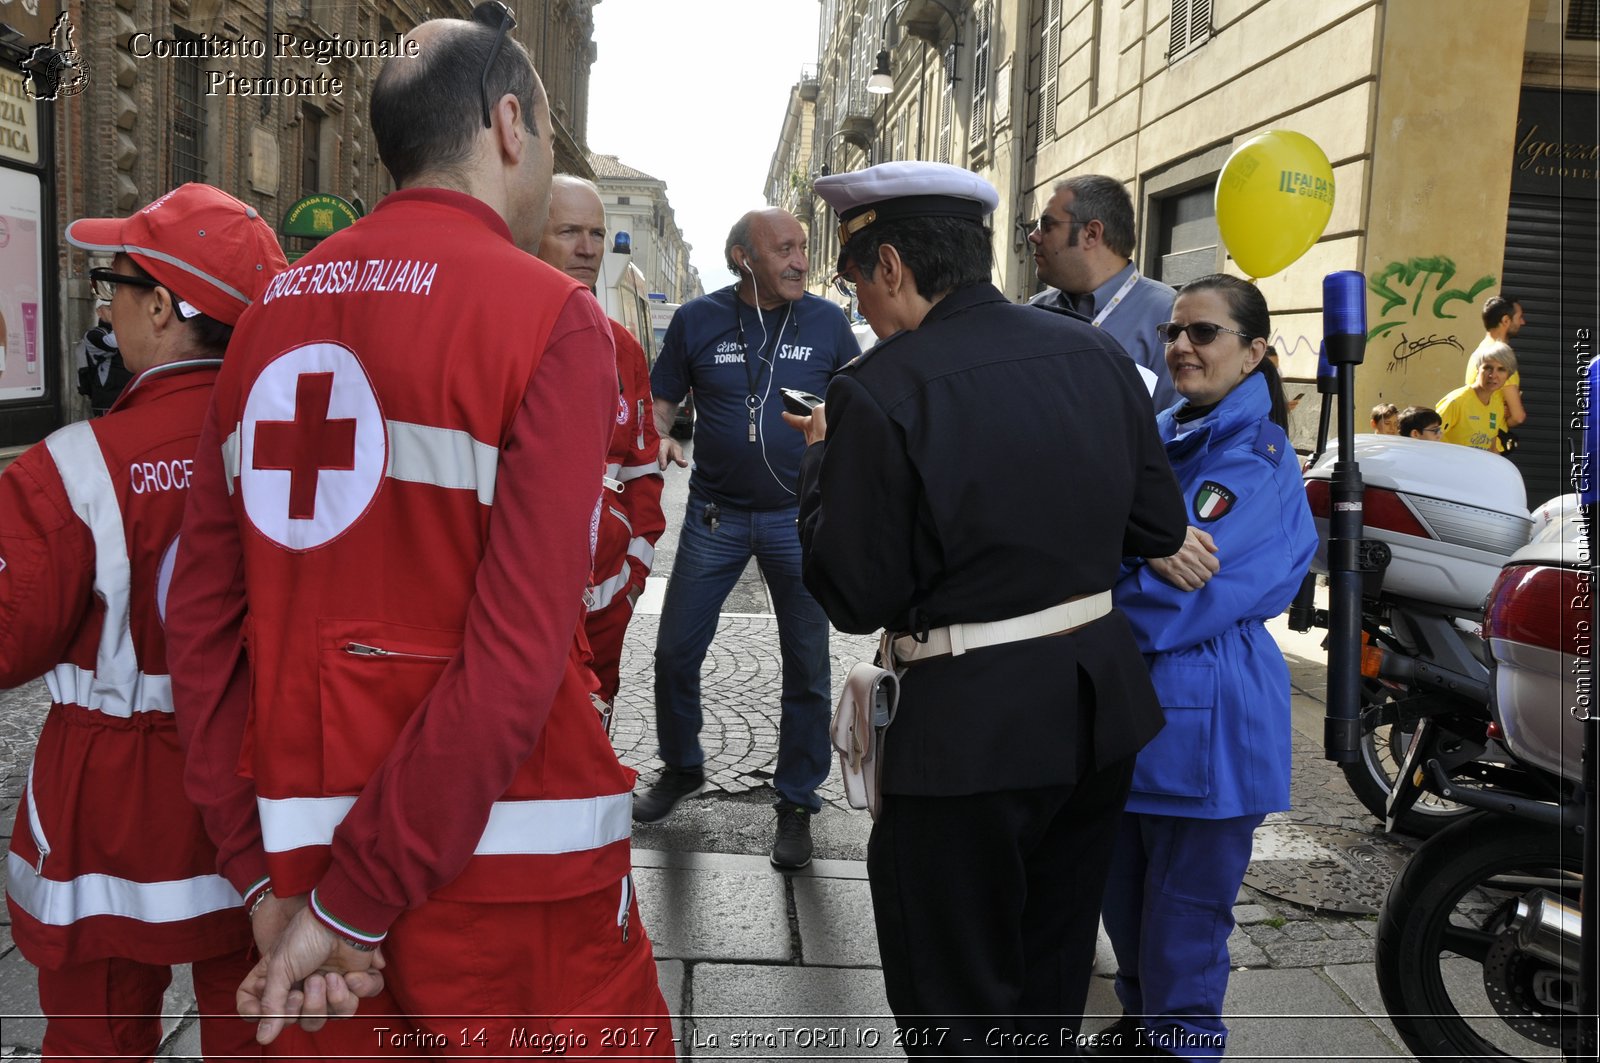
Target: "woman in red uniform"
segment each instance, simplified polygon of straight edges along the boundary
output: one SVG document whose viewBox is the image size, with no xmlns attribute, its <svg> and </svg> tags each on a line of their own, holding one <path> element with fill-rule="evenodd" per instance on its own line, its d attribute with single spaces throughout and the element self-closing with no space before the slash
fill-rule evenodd
<svg viewBox="0 0 1600 1063">
<path fill-rule="evenodd" d="M 199 432 L 232 327 L 247 303 L 286 263 L 272 232 L 251 207 L 212 187 L 187 183 L 128 219 L 83 219 L 66 229 L 71 244 L 115 257 L 92 274 L 98 293 L 110 302 L 113 325 L 133 379 L 105 418 L 64 427 L 21 456 L 0 479 L 0 687 L 44 677 L 52 698 L 12 833 L 6 896 L 16 944 L 39 971 L 39 1001 L 47 1018 L 44 1056 L 146 1059 L 159 1046 L 161 1005 L 173 964 L 192 963 L 206 1056 L 256 1055 L 252 1028 L 235 1013 L 234 993 L 249 964 L 250 926 L 237 891 L 216 873 L 216 852 L 182 786 L 182 755 L 174 723 L 163 621 L 166 592 Z"/>
</svg>

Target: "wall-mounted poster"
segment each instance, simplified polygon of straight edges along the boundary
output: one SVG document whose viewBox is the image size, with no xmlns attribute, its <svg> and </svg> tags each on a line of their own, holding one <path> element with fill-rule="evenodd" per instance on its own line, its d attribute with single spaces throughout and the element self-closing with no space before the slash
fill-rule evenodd
<svg viewBox="0 0 1600 1063">
<path fill-rule="evenodd" d="M 0 404 L 20 400 L 37 400 L 45 394 L 45 368 L 43 364 L 43 325 L 41 295 L 43 288 L 41 232 L 41 184 L 38 175 L 0 168 Z"/>
</svg>

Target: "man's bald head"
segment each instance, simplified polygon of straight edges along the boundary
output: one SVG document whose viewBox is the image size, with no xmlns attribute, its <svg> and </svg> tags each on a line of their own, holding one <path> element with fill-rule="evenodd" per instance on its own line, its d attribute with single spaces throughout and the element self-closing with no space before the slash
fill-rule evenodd
<svg viewBox="0 0 1600 1063">
<path fill-rule="evenodd" d="M 459 173 L 471 161 L 476 143 L 483 133 L 483 73 L 500 32 L 497 27 L 471 20 L 435 19 L 421 23 L 406 36 L 418 46 L 416 57 L 400 56 L 386 60 L 373 87 L 370 118 L 380 158 L 398 187 L 415 184 L 422 175 Z M 536 116 L 545 106 L 542 87 L 524 46 L 508 35 L 503 41 L 487 79 L 487 98 L 491 105 L 508 94 L 518 99 L 525 127 L 535 136 L 549 137 L 550 129 L 540 129 Z"/>
<path fill-rule="evenodd" d="M 725 249 L 729 270 L 740 277 L 740 292 L 746 302 L 768 308 L 799 300 L 804 294 L 805 278 L 808 267 L 806 231 L 789 211 L 776 208 L 762 208 L 745 213 L 731 229 Z"/>
<path fill-rule="evenodd" d="M 604 206 L 596 186 L 591 182 L 575 175 L 562 174 L 552 177 L 549 213 L 538 251 L 538 258 L 592 288 L 597 283 L 601 259 L 604 252 L 606 231 Z"/>
</svg>

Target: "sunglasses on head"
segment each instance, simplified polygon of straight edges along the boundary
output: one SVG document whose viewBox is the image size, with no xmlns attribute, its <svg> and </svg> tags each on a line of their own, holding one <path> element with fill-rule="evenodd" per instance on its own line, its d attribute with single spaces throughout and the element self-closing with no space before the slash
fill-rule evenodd
<svg viewBox="0 0 1600 1063">
<path fill-rule="evenodd" d="M 1168 344 L 1174 344 L 1180 335 L 1187 333 L 1192 343 L 1199 346 L 1204 346 L 1214 341 L 1219 333 L 1229 333 L 1246 339 L 1250 338 L 1246 333 L 1209 322 L 1198 321 L 1185 324 L 1166 322 L 1157 325 L 1156 330 L 1163 341 Z"/>
<path fill-rule="evenodd" d="M 497 33 L 481 76 L 480 92 L 484 125 L 486 129 L 492 128 L 491 105 L 488 94 L 488 79 L 508 32 L 516 27 L 516 20 L 513 12 L 499 0 L 488 0 L 475 6 L 471 14 L 472 21 L 495 28 Z"/>
</svg>

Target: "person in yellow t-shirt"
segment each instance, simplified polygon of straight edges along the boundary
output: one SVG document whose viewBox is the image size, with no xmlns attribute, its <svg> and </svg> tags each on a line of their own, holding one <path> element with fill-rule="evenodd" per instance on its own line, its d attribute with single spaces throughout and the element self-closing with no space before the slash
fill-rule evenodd
<svg viewBox="0 0 1600 1063">
<path fill-rule="evenodd" d="M 1486 334 L 1474 354 L 1498 344 L 1509 344 L 1509 340 L 1517 335 L 1526 323 L 1522 306 L 1516 298 L 1502 293 L 1487 298 L 1481 312 Z M 1506 407 L 1505 429 L 1514 428 L 1528 420 L 1521 398 L 1520 373 L 1513 369 L 1500 393 Z M 1463 385 L 1471 387 L 1476 385 L 1476 370 L 1469 356 Z"/>
<path fill-rule="evenodd" d="M 1516 357 L 1508 345 L 1501 343 L 1482 346 L 1468 359 L 1475 383 L 1448 393 L 1435 407 L 1442 419 L 1441 441 L 1484 449 L 1499 453 L 1503 451 L 1500 434 L 1506 428 L 1506 408 L 1502 391 L 1509 376 L 1517 371 Z"/>
</svg>

